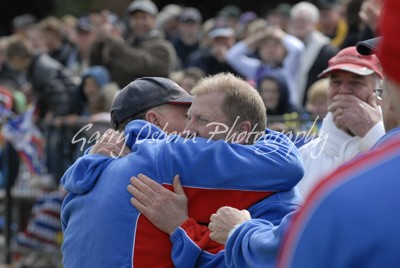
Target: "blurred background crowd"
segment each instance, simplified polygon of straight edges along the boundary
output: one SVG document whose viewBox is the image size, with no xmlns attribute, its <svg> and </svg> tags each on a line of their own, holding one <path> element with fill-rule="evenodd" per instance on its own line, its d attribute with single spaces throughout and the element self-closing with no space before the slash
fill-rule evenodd
<svg viewBox="0 0 400 268">
<path fill-rule="evenodd" d="M 0 30 L 0 162 L 0 188 L 11 188 L 15 195 L 27 195 L 36 189 L 35 196 L 57 189 L 63 172 L 109 127 L 110 107 L 118 91 L 136 78 L 147 76 L 169 77 L 189 92 L 200 78 L 222 72 L 230 72 L 245 79 L 259 91 L 267 110 L 269 128 L 290 133 L 316 133 L 327 110 L 328 81 L 324 78 L 320 80 L 317 75 L 327 68 L 329 59 L 342 49 L 378 35 L 377 28 L 381 5 L 381 0 L 350 0 L 270 1 L 264 5 L 259 3 L 254 5 L 228 4 L 213 8 L 197 2 L 180 4 L 146 0 L 116 1 L 115 5 L 107 8 L 77 1 L 69 8 L 60 1 L 41 1 L 42 5 L 48 2 L 49 6 L 42 8 L 51 14 L 23 12 L 3 21 Z M 14 225 L 18 246 L 46 252 L 57 251 L 61 240 L 59 222 L 53 224 L 46 222 L 46 231 L 37 232 L 35 225 L 20 219 Z M 58 219 L 63 193 L 54 196 L 55 207 L 47 209 L 46 214 Z M 4 213 L 0 215 L 0 234 L 4 234 L 5 219 Z M 57 12 L 52 13 L 49 7 L 58 6 Z M 295 142 L 299 148 L 304 140 Z M 6 207 L 0 202 L 0 211 Z M 34 205 L 40 210 L 40 202 Z M 22 219 L 30 215 L 20 215 Z M 82 138 L 88 141 L 83 145 Z"/>
</svg>

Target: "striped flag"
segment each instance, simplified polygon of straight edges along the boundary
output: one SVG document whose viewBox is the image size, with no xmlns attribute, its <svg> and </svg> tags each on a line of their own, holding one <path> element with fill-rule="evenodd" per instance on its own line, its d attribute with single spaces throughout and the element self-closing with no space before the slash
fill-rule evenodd
<svg viewBox="0 0 400 268">
<path fill-rule="evenodd" d="M 33 175 L 42 175 L 44 172 L 44 146 L 43 137 L 40 131 L 34 123 L 33 118 L 34 106 L 28 108 L 25 112 L 20 115 L 11 115 L 3 126 L 2 131 L 3 137 L 12 144 L 15 149 L 19 154 L 22 161 L 27 165 L 29 172 Z"/>
</svg>

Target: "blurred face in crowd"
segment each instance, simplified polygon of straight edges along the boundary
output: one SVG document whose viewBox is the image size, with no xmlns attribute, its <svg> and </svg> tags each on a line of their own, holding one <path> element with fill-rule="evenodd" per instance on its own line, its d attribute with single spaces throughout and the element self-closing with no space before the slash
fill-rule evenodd
<svg viewBox="0 0 400 268">
<path fill-rule="evenodd" d="M 88 52 L 96 37 L 95 33 L 91 31 L 87 31 L 79 29 L 77 31 L 76 39 L 76 43 L 78 47 L 79 51 L 80 51 L 85 54 L 88 53 Z"/>
<path fill-rule="evenodd" d="M 93 78 L 92 77 L 88 77 L 84 79 L 83 86 L 83 91 L 86 97 L 89 99 L 97 94 L 100 90 L 97 84 Z"/>
<path fill-rule="evenodd" d="M 47 52 L 47 49 L 42 32 L 37 28 L 39 27 L 32 26 L 27 28 L 26 35 L 31 45 L 34 52 L 39 53 L 43 52 Z"/>
<path fill-rule="evenodd" d="M 363 76 L 348 72 L 344 71 L 333 71 L 330 75 L 329 87 L 328 94 L 328 107 L 333 101 L 334 97 L 340 94 L 344 94 L 353 95 L 362 101 L 367 102 L 370 97 L 377 98 L 374 94 L 376 83 L 376 76 L 374 75 Z"/>
<path fill-rule="evenodd" d="M 209 41 L 211 48 L 211 52 L 214 57 L 220 62 L 225 62 L 225 54 L 229 48 L 233 46 L 235 40 L 233 36 L 226 37 L 222 36 L 218 36 L 209 40 Z"/>
<path fill-rule="evenodd" d="M 336 28 L 338 22 L 341 16 L 338 8 L 329 8 L 325 9 L 321 9 L 320 12 L 319 24 L 320 30 L 322 33 L 328 36 L 330 36 L 335 33 L 334 32 Z"/>
<path fill-rule="evenodd" d="M 304 41 L 311 32 L 315 30 L 316 24 L 308 17 L 306 13 L 302 12 L 300 13 L 299 13 L 294 17 L 290 19 L 289 29 L 289 33 L 295 36 L 301 40 Z"/>
<path fill-rule="evenodd" d="M 187 20 L 189 21 L 183 21 L 179 22 L 179 32 L 183 40 L 184 39 L 191 39 L 195 40 L 199 39 L 199 33 L 201 29 L 201 24 L 195 22 L 191 20 Z"/>
<path fill-rule="evenodd" d="M 180 83 L 180 86 L 184 89 L 185 89 L 189 94 L 191 90 L 195 85 L 197 81 L 197 79 L 195 77 L 186 75 L 187 76 L 184 76 Z"/>
<path fill-rule="evenodd" d="M 265 62 L 273 66 L 275 66 L 281 64 L 286 55 L 286 50 L 281 41 L 278 40 L 274 38 L 268 38 L 261 43 L 258 51 L 260 58 Z"/>
<path fill-rule="evenodd" d="M 129 24 L 134 34 L 139 36 L 144 35 L 151 31 L 155 26 L 156 21 L 156 17 L 142 11 L 134 11 L 130 16 Z"/>
<path fill-rule="evenodd" d="M 327 103 L 327 99 L 321 96 L 320 97 L 316 97 L 315 99 L 311 101 L 310 106 L 311 111 L 312 115 L 316 117 L 318 116 L 320 120 L 321 119 L 324 118 L 327 113 L 328 105 Z"/>
<path fill-rule="evenodd" d="M 277 82 L 271 79 L 268 79 L 268 78 L 263 80 L 260 84 L 260 88 L 259 89 L 261 97 L 264 103 L 267 110 L 274 110 L 277 108 L 279 101 L 280 94 L 279 93 L 279 86 Z"/>
</svg>

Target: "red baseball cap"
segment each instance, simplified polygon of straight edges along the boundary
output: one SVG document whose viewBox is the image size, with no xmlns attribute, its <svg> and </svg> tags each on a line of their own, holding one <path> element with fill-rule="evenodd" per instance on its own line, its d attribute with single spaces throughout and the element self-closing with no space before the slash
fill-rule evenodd
<svg viewBox="0 0 400 268">
<path fill-rule="evenodd" d="M 339 71 L 337 70 L 345 71 L 353 73 L 364 76 L 369 75 L 376 73 L 383 80 L 383 72 L 382 67 L 376 55 L 360 55 L 357 50 L 355 46 L 351 46 L 341 50 L 338 54 L 330 59 L 328 63 L 328 68 L 318 75 L 319 78 L 324 77 L 328 75 L 333 71 Z"/>
</svg>

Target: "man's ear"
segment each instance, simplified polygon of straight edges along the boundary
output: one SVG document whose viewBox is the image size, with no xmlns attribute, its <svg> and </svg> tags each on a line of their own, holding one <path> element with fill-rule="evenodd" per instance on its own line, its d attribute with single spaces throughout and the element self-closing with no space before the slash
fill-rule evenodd
<svg viewBox="0 0 400 268">
<path fill-rule="evenodd" d="M 237 143 L 242 144 L 247 144 L 249 140 L 249 135 L 251 131 L 252 126 L 250 121 L 243 121 L 239 123 L 238 128 L 239 135 L 236 137 L 241 138 L 237 140 Z"/>
<path fill-rule="evenodd" d="M 162 119 L 160 114 L 152 110 L 151 110 L 147 112 L 145 116 L 145 120 L 151 123 L 161 129 L 162 129 L 161 123 Z"/>
</svg>

